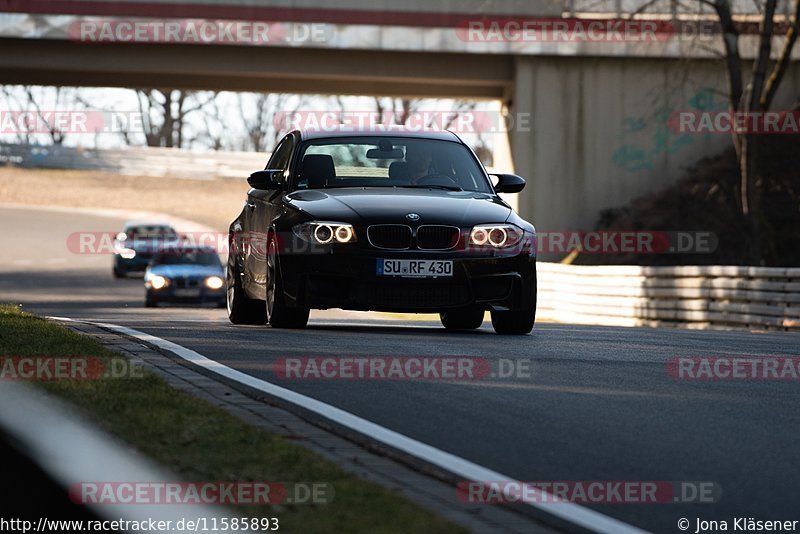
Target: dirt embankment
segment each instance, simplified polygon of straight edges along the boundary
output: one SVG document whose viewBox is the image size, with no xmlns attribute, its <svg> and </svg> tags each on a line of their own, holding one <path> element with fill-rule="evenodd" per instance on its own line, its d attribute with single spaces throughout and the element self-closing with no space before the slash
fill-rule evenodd
<svg viewBox="0 0 800 534">
<path fill-rule="evenodd" d="M 160 212 L 183 218 L 207 225 L 219 231 L 224 231 L 241 210 L 248 187 L 246 181 L 229 179 L 205 180 L 125 176 L 103 172 L 0 167 L 0 203 L 11 203 L 68 207 L 126 209 Z"/>
<path fill-rule="evenodd" d="M 579 255 L 574 263 L 587 264 L 692 265 L 714 264 L 733 265 L 747 265 L 749 261 L 745 244 L 746 226 L 739 208 L 739 173 L 733 148 L 722 154 L 704 159 L 688 170 L 685 177 L 672 186 L 655 194 L 637 199 L 628 205 L 603 212 L 596 229 L 621 230 L 710 231 L 715 233 L 719 241 L 717 250 L 710 254 Z M 763 145 L 764 176 L 766 181 L 763 197 L 763 210 L 766 229 L 762 244 L 767 266 L 800 266 L 800 140 L 796 135 L 765 137 Z"/>
</svg>

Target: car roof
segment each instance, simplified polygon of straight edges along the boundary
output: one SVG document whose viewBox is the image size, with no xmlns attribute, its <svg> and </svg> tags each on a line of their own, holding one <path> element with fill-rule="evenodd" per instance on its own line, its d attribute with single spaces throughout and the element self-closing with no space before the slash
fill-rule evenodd
<svg viewBox="0 0 800 534">
<path fill-rule="evenodd" d="M 176 247 L 172 248 L 172 247 L 165 249 L 166 253 L 172 254 L 176 251 L 183 253 L 211 253 L 215 254 L 218 252 L 212 247 L 204 246 L 200 246 L 192 244 L 179 243 Z"/>
<path fill-rule="evenodd" d="M 124 224 L 124 229 L 141 226 L 145 226 L 164 227 L 173 228 L 172 224 L 162 221 L 154 221 L 136 220 L 132 220 L 134 221 L 129 221 Z"/>
<path fill-rule="evenodd" d="M 333 138 L 366 137 L 400 137 L 448 141 L 462 143 L 461 139 L 454 133 L 450 131 L 440 130 L 411 128 L 393 125 L 391 126 L 364 128 L 356 128 L 348 126 L 341 126 L 316 130 L 312 129 L 294 130 L 301 135 L 301 140 L 307 140 Z"/>
</svg>

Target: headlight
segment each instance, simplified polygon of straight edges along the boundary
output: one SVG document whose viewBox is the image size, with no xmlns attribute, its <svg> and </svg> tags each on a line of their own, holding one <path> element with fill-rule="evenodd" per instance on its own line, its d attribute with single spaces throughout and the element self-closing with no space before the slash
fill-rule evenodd
<svg viewBox="0 0 800 534">
<path fill-rule="evenodd" d="M 224 285 L 224 282 L 222 278 L 218 276 L 213 276 L 206 278 L 205 283 L 206 287 L 210 289 L 215 290 L 221 289 Z"/>
<path fill-rule="evenodd" d="M 137 252 L 133 249 L 123 247 L 118 251 L 121 257 L 125 259 L 131 259 L 135 258 Z"/>
<path fill-rule="evenodd" d="M 159 275 L 152 275 L 148 281 L 151 287 L 156 290 L 159 290 L 169 285 L 169 279 Z"/>
<path fill-rule="evenodd" d="M 293 227 L 293 231 L 296 236 L 308 242 L 323 245 L 333 243 L 350 243 L 358 241 L 353 225 L 339 222 L 311 222 L 299 224 Z"/>
<path fill-rule="evenodd" d="M 519 243 L 524 235 L 524 231 L 516 226 L 509 224 L 487 224 L 473 227 L 470 233 L 470 237 L 469 244 L 477 246 L 490 246 L 496 248 L 506 248 L 511 247 Z"/>
</svg>

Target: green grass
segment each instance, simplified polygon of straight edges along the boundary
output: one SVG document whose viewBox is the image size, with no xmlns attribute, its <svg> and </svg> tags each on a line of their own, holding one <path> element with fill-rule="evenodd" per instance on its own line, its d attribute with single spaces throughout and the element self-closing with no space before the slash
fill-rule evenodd
<svg viewBox="0 0 800 534">
<path fill-rule="evenodd" d="M 464 530 L 393 492 L 348 474 L 336 465 L 282 438 L 251 426 L 209 403 L 172 388 L 154 374 L 145 372 L 141 378 L 85 380 L 39 381 L 37 385 L 75 405 L 100 427 L 117 436 L 187 481 L 260 481 L 326 483 L 334 486 L 335 496 L 331 503 L 322 505 L 247 506 L 238 509 L 250 517 L 279 517 L 281 530 L 332 532 L 460 532 Z M 92 339 L 42 319 L 22 312 L 15 306 L 0 306 L 0 356 L 94 356 L 105 360 L 121 356 Z"/>
</svg>

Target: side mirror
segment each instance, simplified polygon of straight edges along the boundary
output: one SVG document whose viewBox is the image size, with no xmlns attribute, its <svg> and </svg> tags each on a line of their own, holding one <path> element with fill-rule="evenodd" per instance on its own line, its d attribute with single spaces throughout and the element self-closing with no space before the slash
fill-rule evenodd
<svg viewBox="0 0 800 534">
<path fill-rule="evenodd" d="M 276 170 L 267 170 L 257 171 L 251 174 L 247 180 L 249 185 L 255 189 L 264 190 L 279 190 L 283 188 L 283 184 L 284 170 Z"/>
<path fill-rule="evenodd" d="M 494 174 L 490 176 L 498 177 L 498 181 L 494 188 L 497 193 L 519 193 L 524 189 L 526 182 L 522 177 L 511 174 Z"/>
</svg>

